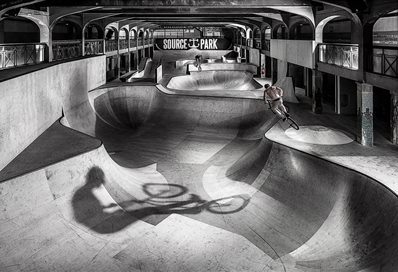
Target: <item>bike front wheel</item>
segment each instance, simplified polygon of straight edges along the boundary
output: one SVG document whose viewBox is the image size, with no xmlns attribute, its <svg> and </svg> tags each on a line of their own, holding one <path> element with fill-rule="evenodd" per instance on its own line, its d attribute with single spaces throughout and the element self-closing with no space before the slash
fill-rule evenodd
<svg viewBox="0 0 398 272">
<path fill-rule="evenodd" d="M 294 120 L 289 117 L 288 116 L 286 121 L 289 125 L 291 127 L 297 130 L 299 130 L 299 126 L 298 125 Z"/>
</svg>

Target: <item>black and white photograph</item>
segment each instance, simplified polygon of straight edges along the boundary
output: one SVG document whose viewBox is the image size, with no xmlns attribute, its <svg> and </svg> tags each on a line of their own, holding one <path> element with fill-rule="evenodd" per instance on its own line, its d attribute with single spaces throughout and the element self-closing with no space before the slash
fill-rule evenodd
<svg viewBox="0 0 398 272">
<path fill-rule="evenodd" d="M 0 272 L 398 272 L 398 0 L 0 0 Z"/>
</svg>

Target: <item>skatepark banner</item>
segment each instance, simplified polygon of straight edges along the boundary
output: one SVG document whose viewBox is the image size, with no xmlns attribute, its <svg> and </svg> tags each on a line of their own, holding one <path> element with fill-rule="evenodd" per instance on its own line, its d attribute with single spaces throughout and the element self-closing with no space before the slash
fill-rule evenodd
<svg viewBox="0 0 398 272">
<path fill-rule="evenodd" d="M 231 41 L 223 38 L 165 38 L 161 39 L 155 39 L 155 50 L 187 50 L 191 49 L 206 50 L 229 50 L 233 47 Z"/>
</svg>

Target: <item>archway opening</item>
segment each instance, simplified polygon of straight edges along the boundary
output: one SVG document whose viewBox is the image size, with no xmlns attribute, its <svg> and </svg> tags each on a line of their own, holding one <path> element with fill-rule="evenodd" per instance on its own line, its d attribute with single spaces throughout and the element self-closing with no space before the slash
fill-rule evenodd
<svg viewBox="0 0 398 272">
<path fill-rule="evenodd" d="M 254 40 L 254 48 L 256 48 L 260 49 L 261 47 L 261 30 L 258 28 L 256 28 L 255 27 L 253 36 Z"/>
<path fill-rule="evenodd" d="M 367 39 L 371 38 L 372 42 L 367 44 L 372 45 L 372 49 L 369 53 L 370 58 L 372 58 L 368 60 L 370 66 L 368 70 L 374 73 L 380 74 L 391 77 L 398 78 L 398 12 L 392 12 L 381 17 L 374 23 L 373 28 L 371 35 L 372 36 Z M 364 37 L 365 40 L 368 37 Z"/>
<path fill-rule="evenodd" d="M 73 22 L 69 21 L 59 21 L 54 27 L 52 31 L 52 37 L 54 41 L 61 40 L 81 40 L 82 38 L 82 30 L 80 26 Z"/>
<path fill-rule="evenodd" d="M 105 31 L 105 40 L 116 40 L 117 38 L 117 31 L 115 29 L 111 28 L 106 28 Z"/>
<path fill-rule="evenodd" d="M 0 21 L 0 44 L 3 43 L 40 43 L 40 30 L 38 26 L 33 22 L 27 19 L 20 17 L 14 17 L 8 18 Z"/>
<path fill-rule="evenodd" d="M 81 27 L 77 24 L 71 21 L 63 20 L 56 23 L 52 30 L 52 39 L 53 41 L 52 46 L 53 56 L 53 60 L 58 60 L 74 58 L 82 56 L 82 31 Z"/>
<path fill-rule="evenodd" d="M 286 39 L 288 38 L 288 34 L 286 26 L 282 24 L 281 24 L 277 26 L 274 31 L 274 38 L 277 39 Z"/>
<path fill-rule="evenodd" d="M 93 24 L 89 24 L 85 29 L 85 31 L 84 36 L 86 40 L 97 39 L 103 39 L 104 37 L 104 31 L 97 25 Z"/>
<path fill-rule="evenodd" d="M 314 30 L 310 23 L 309 23 L 306 21 L 302 21 L 293 25 L 290 30 L 289 38 L 293 40 L 314 40 Z"/>
<path fill-rule="evenodd" d="M 326 43 L 340 43 L 351 44 L 352 42 L 352 36 L 351 38 L 352 32 L 353 24 L 351 20 L 344 18 L 337 18 L 332 20 L 326 24 L 323 30 L 323 42 Z"/>
</svg>

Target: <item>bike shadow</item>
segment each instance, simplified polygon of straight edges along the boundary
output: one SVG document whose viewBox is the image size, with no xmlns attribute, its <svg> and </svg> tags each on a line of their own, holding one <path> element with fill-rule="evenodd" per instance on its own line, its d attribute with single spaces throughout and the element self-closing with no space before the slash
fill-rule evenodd
<svg viewBox="0 0 398 272">
<path fill-rule="evenodd" d="M 106 180 L 104 171 L 99 166 L 93 166 L 86 175 L 86 183 L 75 192 L 72 198 L 72 206 L 75 220 L 98 233 L 106 234 L 120 231 L 139 220 L 142 220 L 150 216 L 163 216 L 163 218 L 173 213 L 182 214 L 198 214 L 205 211 L 216 214 L 229 214 L 238 212 L 244 209 L 248 204 L 250 200 L 249 195 L 236 195 L 214 200 L 206 200 L 196 194 L 189 192 L 187 187 L 177 184 L 146 183 L 142 186 L 142 190 L 147 196 L 143 199 L 137 199 L 133 198 L 116 204 L 104 205 L 100 202 L 102 194 L 98 192 L 102 186 L 106 187 Z"/>
</svg>

